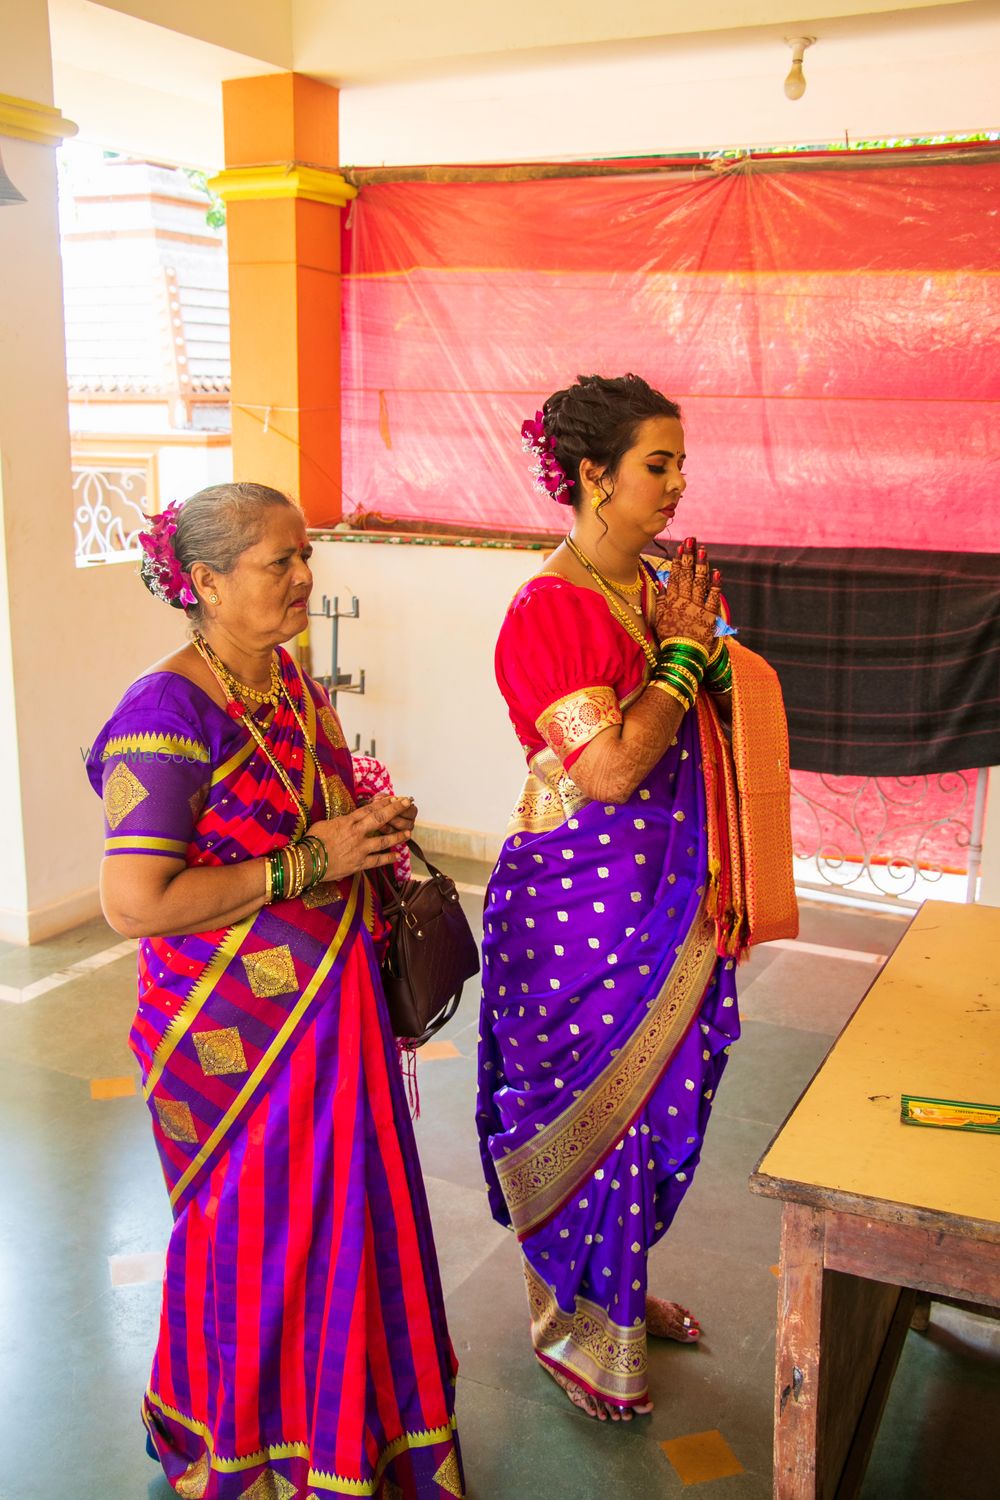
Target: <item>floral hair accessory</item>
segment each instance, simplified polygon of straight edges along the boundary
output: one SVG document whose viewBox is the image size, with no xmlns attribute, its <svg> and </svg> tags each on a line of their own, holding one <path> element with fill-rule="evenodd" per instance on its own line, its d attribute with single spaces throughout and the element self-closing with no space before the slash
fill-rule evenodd
<svg viewBox="0 0 1000 1500">
<path fill-rule="evenodd" d="M 156 597 L 176 607 L 184 607 L 197 604 L 197 598 L 191 584 L 190 575 L 182 570 L 174 550 L 172 539 L 177 528 L 177 517 L 183 502 L 174 501 L 155 517 L 145 517 L 150 524 L 149 530 L 139 534 L 139 541 L 147 558 L 142 571 L 147 584 Z"/>
<path fill-rule="evenodd" d="M 535 482 L 560 504 L 567 505 L 572 504 L 569 495 L 570 481 L 555 455 L 555 439 L 545 433 L 543 411 L 537 411 L 534 419 L 528 419 L 522 424 L 521 433 L 523 447 L 535 456 L 536 461 L 532 471 Z"/>
</svg>

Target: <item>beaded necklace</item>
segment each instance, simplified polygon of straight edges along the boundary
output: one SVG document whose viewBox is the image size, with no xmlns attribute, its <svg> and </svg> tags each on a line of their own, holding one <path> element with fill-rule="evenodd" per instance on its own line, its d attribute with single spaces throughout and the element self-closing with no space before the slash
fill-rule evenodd
<svg viewBox="0 0 1000 1500">
<path fill-rule="evenodd" d="M 328 787 L 316 750 L 309 738 L 301 715 L 282 678 L 276 655 L 272 657 L 271 671 L 272 685 L 277 677 L 277 690 L 273 699 L 270 692 L 263 696 L 244 686 L 229 670 L 203 636 L 196 634 L 193 643 L 226 694 L 229 717 L 242 723 L 279 777 L 299 810 L 294 838 L 309 825 L 310 810 L 306 806 L 302 796 L 275 755 L 262 730 L 234 689 L 249 696 L 256 696 L 258 701 L 272 703 L 276 707 L 280 696 L 284 697 L 302 734 L 307 751 L 314 765 L 322 792 L 326 818 L 331 819 L 334 815 Z"/>
</svg>

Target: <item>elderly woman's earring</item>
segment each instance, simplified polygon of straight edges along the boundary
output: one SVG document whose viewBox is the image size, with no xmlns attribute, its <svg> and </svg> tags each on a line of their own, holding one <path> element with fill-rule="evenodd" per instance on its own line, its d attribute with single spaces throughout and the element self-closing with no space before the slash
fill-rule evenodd
<svg viewBox="0 0 1000 1500">
<path fill-rule="evenodd" d="M 214 593 L 210 595 L 210 602 L 214 605 L 218 605 L 220 601 L 217 594 Z"/>
</svg>

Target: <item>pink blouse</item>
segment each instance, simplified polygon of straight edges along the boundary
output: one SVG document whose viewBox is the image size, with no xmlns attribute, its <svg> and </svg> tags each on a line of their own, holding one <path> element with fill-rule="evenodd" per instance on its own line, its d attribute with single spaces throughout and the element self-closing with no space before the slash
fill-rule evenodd
<svg viewBox="0 0 1000 1500">
<path fill-rule="evenodd" d="M 601 594 L 552 574 L 541 574 L 531 579 L 515 596 L 503 621 L 495 653 L 496 676 L 517 735 L 529 761 L 547 745 L 568 770 L 596 734 L 623 722 L 622 705 L 643 686 L 646 658 L 638 644 L 615 619 Z"/>
</svg>

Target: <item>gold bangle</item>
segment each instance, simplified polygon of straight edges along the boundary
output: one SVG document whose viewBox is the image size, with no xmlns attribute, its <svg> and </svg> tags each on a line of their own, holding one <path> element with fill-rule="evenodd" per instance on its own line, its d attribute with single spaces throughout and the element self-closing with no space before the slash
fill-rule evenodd
<svg viewBox="0 0 1000 1500">
<path fill-rule="evenodd" d="M 709 657 L 708 649 L 699 642 L 693 639 L 680 636 L 674 636 L 662 640 L 659 644 L 659 650 L 662 651 L 671 645 L 684 646 L 704 655 L 707 661 Z"/>
<path fill-rule="evenodd" d="M 724 636 L 717 638 L 715 647 L 708 659 L 707 666 L 710 667 L 717 661 L 722 653 L 726 648 L 726 640 Z"/>
<path fill-rule="evenodd" d="M 271 859 L 270 855 L 264 856 L 265 876 L 265 905 L 270 905 L 273 901 L 273 877 Z"/>
<path fill-rule="evenodd" d="M 691 703 L 683 696 L 681 692 L 670 684 L 660 680 L 654 680 L 647 685 L 651 688 L 656 689 L 668 695 L 681 705 L 685 712 L 691 707 Z"/>
<path fill-rule="evenodd" d="M 294 886 L 293 895 L 297 897 L 302 894 L 305 884 L 304 860 L 300 844 L 289 845 L 290 851 L 294 864 Z"/>
<path fill-rule="evenodd" d="M 673 672 L 679 674 L 690 683 L 692 694 L 696 695 L 701 685 L 701 681 L 691 670 L 676 662 L 664 663 L 662 670 L 666 672 Z"/>
</svg>

